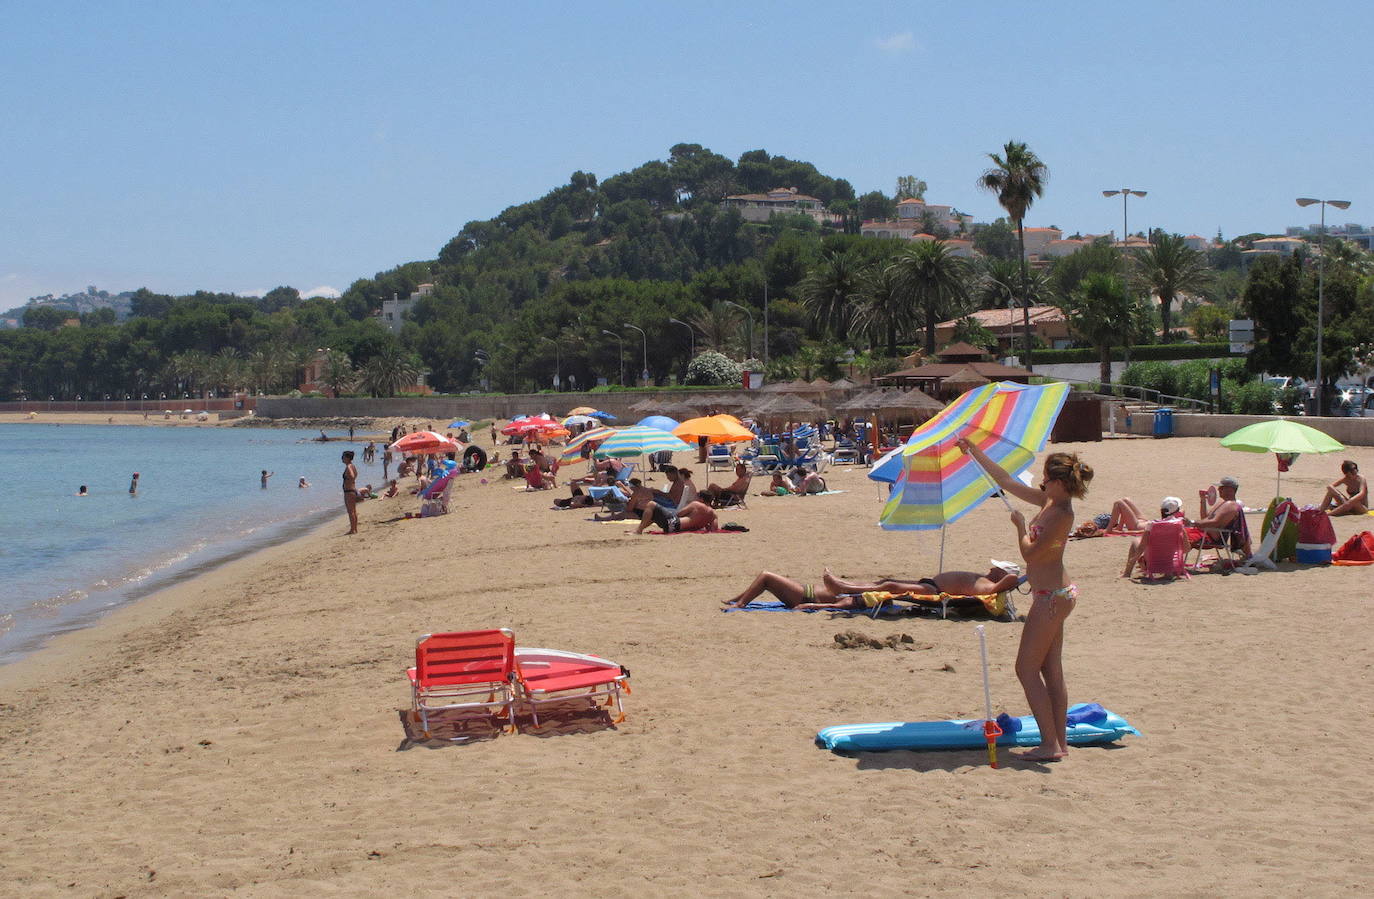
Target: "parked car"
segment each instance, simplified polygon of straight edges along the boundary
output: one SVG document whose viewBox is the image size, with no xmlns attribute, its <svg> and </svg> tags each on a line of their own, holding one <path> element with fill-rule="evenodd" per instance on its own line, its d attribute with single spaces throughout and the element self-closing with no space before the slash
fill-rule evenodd
<svg viewBox="0 0 1374 899">
<path fill-rule="evenodd" d="M 1341 387 L 1331 403 L 1331 414 L 1339 416 L 1363 417 L 1374 403 L 1374 388 L 1363 386 Z"/>
</svg>

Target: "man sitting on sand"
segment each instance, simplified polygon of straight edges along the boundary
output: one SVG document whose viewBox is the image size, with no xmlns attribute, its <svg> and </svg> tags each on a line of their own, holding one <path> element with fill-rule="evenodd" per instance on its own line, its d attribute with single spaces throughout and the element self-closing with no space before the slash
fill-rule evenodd
<svg viewBox="0 0 1374 899">
<path fill-rule="evenodd" d="M 738 460 L 735 464 L 735 480 L 727 486 L 722 486 L 712 483 L 698 493 L 698 499 L 718 508 L 733 503 L 739 503 L 745 500 L 752 479 L 747 463 Z"/>
<path fill-rule="evenodd" d="M 1364 478 L 1359 475 L 1358 465 L 1349 459 L 1341 464 L 1342 477 L 1327 487 L 1325 495 L 1318 507 L 1333 516 L 1365 514 L 1368 510 L 1368 486 Z"/>
<path fill-rule="evenodd" d="M 824 570 L 821 585 L 807 585 L 768 571 L 762 571 L 744 591 L 723 603 L 726 608 L 742 608 L 765 592 L 771 593 L 789 608 L 804 610 L 834 609 L 843 610 L 868 607 L 863 594 L 872 593 L 967 596 L 990 595 L 1013 589 L 1020 580 L 1020 566 L 992 559 L 990 570 L 983 574 L 965 571 L 943 572 L 911 582 L 885 579 L 872 583 L 847 582 L 833 576 L 828 568 Z"/>
</svg>

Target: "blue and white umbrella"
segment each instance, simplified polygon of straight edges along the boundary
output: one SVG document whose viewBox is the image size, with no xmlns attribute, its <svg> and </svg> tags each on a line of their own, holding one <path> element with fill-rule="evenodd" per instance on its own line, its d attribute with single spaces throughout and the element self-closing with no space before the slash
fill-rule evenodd
<svg viewBox="0 0 1374 899">
<path fill-rule="evenodd" d="M 590 413 L 591 416 L 606 421 L 613 421 L 617 420 L 617 416 L 608 412 L 602 411 L 597 411 Z"/>
<path fill-rule="evenodd" d="M 465 428 L 470 426 L 471 422 L 467 420 L 455 420 L 446 427 L 451 428 Z"/>
</svg>

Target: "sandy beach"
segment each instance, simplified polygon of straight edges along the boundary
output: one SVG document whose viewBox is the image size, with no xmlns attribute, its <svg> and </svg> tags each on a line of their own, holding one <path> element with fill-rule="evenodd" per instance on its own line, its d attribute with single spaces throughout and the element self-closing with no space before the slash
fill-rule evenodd
<svg viewBox="0 0 1374 899">
<path fill-rule="evenodd" d="M 1065 558 L 1083 594 L 1068 626 L 1065 655 L 1071 701 L 1099 701 L 1145 732 L 1114 747 L 1076 749 L 1060 764 L 988 768 L 983 752 L 834 755 L 812 745 L 818 728 L 845 723 L 982 716 L 976 621 L 838 619 L 827 613 L 720 612 L 720 604 L 763 568 L 814 581 L 825 564 L 846 576 L 932 574 L 940 536 L 878 529 L 879 492 L 860 470 L 833 469 L 827 497 L 751 497 L 748 509 L 722 514 L 752 529 L 744 534 L 627 537 L 624 524 L 594 524 L 580 511 L 550 511 L 550 494 L 517 492 L 504 480 L 461 479 L 448 517 L 405 521 L 413 496 L 362 504 L 363 533 L 348 538 L 343 520 L 150 597 L 0 672 L 0 775 L 8 788 L 0 817 L 0 875 L 14 894 L 103 896 L 436 893 L 535 897 L 566 883 L 594 896 L 1014 893 L 1068 895 L 1357 894 L 1370 888 L 1373 788 L 1363 727 L 1374 677 L 1372 568 L 1288 569 L 1256 576 L 1205 574 L 1167 585 L 1143 585 L 1118 578 L 1128 541 L 1111 537 L 1074 542 Z M 419 633 L 509 626 L 520 644 L 599 653 L 633 672 L 625 723 L 461 743 L 407 741 L 407 668 Z M 1079 451 L 1097 472 L 1080 520 L 1129 495 L 1147 508 L 1173 493 L 1195 514 L 1197 489 L 1231 473 L 1247 506 L 1263 506 L 1274 491 L 1274 457 L 1227 452 L 1210 439 L 1122 440 L 1051 447 Z M 989 558 L 1016 556 L 1003 506 L 992 500 L 947 530 L 946 569 L 984 569 Z M 1012 669 L 1021 624 L 987 621 L 995 710 L 1027 711 Z M 1344 457 L 1374 468 L 1374 448 L 1299 460 L 1283 484 L 1300 502 L 1315 502 Z M 912 636 L 913 651 L 837 649 L 835 633 Z M 1374 526 L 1374 517 L 1334 519 L 1339 539 Z"/>
</svg>

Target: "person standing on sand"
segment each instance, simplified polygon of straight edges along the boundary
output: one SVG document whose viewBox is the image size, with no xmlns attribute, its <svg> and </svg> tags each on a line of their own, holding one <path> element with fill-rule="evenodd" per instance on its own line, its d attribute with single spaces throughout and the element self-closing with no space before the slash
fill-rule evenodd
<svg viewBox="0 0 1374 899">
<path fill-rule="evenodd" d="M 269 478 L 273 476 L 276 472 L 269 472 L 266 470 L 261 470 L 261 489 L 267 489 Z"/>
<path fill-rule="evenodd" d="M 1032 606 L 1025 619 L 1015 669 L 1041 734 L 1041 746 L 1023 753 L 1011 753 L 1014 759 L 1031 762 L 1055 762 L 1067 756 L 1067 719 L 1068 697 L 1062 663 L 1064 623 L 1075 607 L 1078 592 L 1064 568 L 1063 554 L 1074 520 L 1072 499 L 1084 497 L 1094 472 L 1074 454 L 1055 452 L 1045 458 L 1040 488 L 1029 487 L 992 461 L 980 449 L 961 437 L 956 445 L 975 460 L 1003 491 L 1041 509 L 1028 526 L 1020 510 L 1010 513 L 1033 596 Z"/>
<path fill-rule="evenodd" d="M 359 499 L 356 484 L 357 470 L 353 463 L 354 452 L 350 450 L 342 453 L 341 460 L 344 466 L 342 477 L 342 487 L 344 503 L 348 515 L 350 527 L 348 534 L 358 534 L 358 520 L 356 508 Z"/>
<path fill-rule="evenodd" d="M 490 432 L 491 440 L 493 447 L 498 446 L 498 433 L 494 423 L 491 426 Z"/>
</svg>

